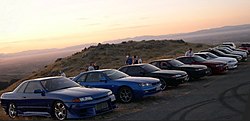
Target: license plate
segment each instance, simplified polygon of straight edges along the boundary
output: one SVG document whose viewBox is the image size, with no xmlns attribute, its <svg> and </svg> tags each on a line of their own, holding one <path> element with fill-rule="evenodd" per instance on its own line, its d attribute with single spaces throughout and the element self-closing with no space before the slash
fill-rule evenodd
<svg viewBox="0 0 250 121">
<path fill-rule="evenodd" d="M 108 107 L 108 103 L 106 102 L 98 104 L 95 106 L 95 108 L 97 111 L 100 110 L 107 109 Z"/>
</svg>

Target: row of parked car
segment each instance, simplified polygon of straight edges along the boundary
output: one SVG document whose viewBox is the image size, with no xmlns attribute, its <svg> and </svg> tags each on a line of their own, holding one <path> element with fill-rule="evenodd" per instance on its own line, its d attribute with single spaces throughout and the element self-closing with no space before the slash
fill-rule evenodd
<svg viewBox="0 0 250 121">
<path fill-rule="evenodd" d="M 17 116 L 41 116 L 52 117 L 59 120 L 63 120 L 69 118 L 84 118 L 93 116 L 114 110 L 116 107 L 116 99 L 123 103 L 129 103 L 134 100 L 141 99 L 144 97 L 153 95 L 161 91 L 165 90 L 170 86 L 176 87 L 179 85 L 192 80 L 196 80 L 207 75 L 226 73 L 229 69 L 233 69 L 237 68 L 239 62 L 247 59 L 249 52 L 241 49 L 238 49 L 229 43 L 225 43 L 214 48 L 207 49 L 194 54 L 194 56 L 190 57 L 182 56 L 175 59 L 165 59 L 155 60 L 148 63 L 122 66 L 118 70 L 114 69 L 105 69 L 83 72 L 71 79 L 63 77 L 49 77 L 30 80 L 22 82 L 14 91 L 5 93 L 1 95 L 1 105 L 10 118 L 14 118 Z"/>
</svg>

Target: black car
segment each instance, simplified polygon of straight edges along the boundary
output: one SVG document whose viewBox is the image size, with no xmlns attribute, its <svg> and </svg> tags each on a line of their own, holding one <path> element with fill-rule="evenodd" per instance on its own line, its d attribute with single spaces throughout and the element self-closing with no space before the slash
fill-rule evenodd
<svg viewBox="0 0 250 121">
<path fill-rule="evenodd" d="M 208 66 L 202 65 L 193 65 L 185 64 L 175 59 L 162 59 L 158 60 L 155 60 L 149 63 L 161 69 L 166 70 L 181 70 L 187 72 L 190 78 L 195 79 L 196 79 L 206 76 L 208 72 L 207 67 Z"/>
<path fill-rule="evenodd" d="M 120 68 L 119 67 L 119 71 L 121 71 L 131 76 L 149 77 L 152 77 L 160 79 L 161 83 L 162 84 L 161 89 L 164 90 L 168 87 L 166 86 L 173 86 L 177 87 L 178 85 L 183 83 L 189 80 L 188 74 L 186 72 L 182 71 L 166 70 L 162 70 L 159 68 L 150 64 L 137 64 L 133 65 L 127 65 Z"/>
<path fill-rule="evenodd" d="M 242 59 L 242 57 L 238 55 L 228 54 L 224 54 L 226 53 L 222 52 L 219 50 L 212 48 L 206 50 L 202 50 L 199 52 L 209 52 L 214 54 L 220 57 L 231 57 L 237 59 L 237 61 L 241 61 Z"/>
</svg>

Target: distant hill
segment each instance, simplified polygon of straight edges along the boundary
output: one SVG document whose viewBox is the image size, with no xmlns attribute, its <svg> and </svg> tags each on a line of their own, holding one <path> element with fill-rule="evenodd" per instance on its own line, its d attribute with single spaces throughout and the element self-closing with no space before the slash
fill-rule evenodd
<svg viewBox="0 0 250 121">
<path fill-rule="evenodd" d="M 8 85 L 29 75 L 33 72 L 44 67 L 45 66 L 50 63 L 53 63 L 57 58 L 61 58 L 65 57 L 70 56 L 74 53 L 80 51 L 86 47 L 93 45 L 94 44 L 87 44 L 85 45 L 79 45 L 61 49 L 53 49 L 37 50 L 33 50 L 16 53 L 8 54 L 0 54 L 0 90 L 8 86 Z"/>
<path fill-rule="evenodd" d="M 59 75 L 59 71 L 61 70 L 65 72 L 67 76 L 75 76 L 81 72 L 85 71 L 90 62 L 95 62 L 99 65 L 101 69 L 108 68 L 112 68 L 116 69 L 124 65 L 125 61 L 125 57 L 127 54 L 142 56 L 143 62 L 147 62 L 151 60 L 163 58 L 172 58 L 184 54 L 186 50 L 191 47 L 196 52 L 202 49 L 211 47 L 209 45 L 189 43 L 187 43 L 182 40 L 151 40 L 149 41 L 139 41 L 141 42 L 131 41 L 124 42 L 117 44 L 99 44 L 95 46 L 91 46 L 79 52 L 74 53 L 70 56 L 63 58 L 59 58 L 54 62 L 24 78 L 22 80 L 34 78 Z M 22 81 L 18 81 L 18 82 L 6 89 L 5 91 L 11 90 Z"/>
<path fill-rule="evenodd" d="M 187 42 L 197 43 L 214 44 L 219 44 L 223 42 L 230 41 L 237 43 L 246 42 L 250 42 L 250 24 L 244 24 L 246 25 L 227 26 L 222 27 L 218 28 L 214 28 L 201 30 L 193 32 L 187 33 L 172 34 L 164 35 L 153 36 L 149 35 L 145 36 L 140 36 L 129 38 L 121 39 L 106 41 L 106 43 L 119 43 L 123 41 L 132 40 L 138 41 L 143 40 L 150 40 L 155 39 L 159 40 L 164 39 L 174 39 L 174 40 L 178 39 L 182 39 L 186 41 Z"/>
</svg>

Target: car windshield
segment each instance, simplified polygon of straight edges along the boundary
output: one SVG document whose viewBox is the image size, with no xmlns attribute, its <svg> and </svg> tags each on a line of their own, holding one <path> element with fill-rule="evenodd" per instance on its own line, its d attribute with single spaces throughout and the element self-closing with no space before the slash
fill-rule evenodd
<svg viewBox="0 0 250 121">
<path fill-rule="evenodd" d="M 207 60 L 199 56 L 194 56 L 194 60 L 198 62 L 202 62 Z"/>
<path fill-rule="evenodd" d="M 213 50 L 216 52 L 220 54 L 221 55 L 225 55 L 225 53 L 221 51 L 216 49 L 217 50 Z"/>
<path fill-rule="evenodd" d="M 120 79 L 121 78 L 127 77 L 130 76 L 120 71 L 116 70 L 108 70 L 103 72 L 112 80 Z"/>
<path fill-rule="evenodd" d="M 185 64 L 177 60 L 174 59 L 168 62 L 173 66 L 178 67 L 183 65 Z"/>
<path fill-rule="evenodd" d="M 74 87 L 81 87 L 80 85 L 75 82 L 70 80 L 71 79 L 65 78 L 58 78 L 54 79 L 50 79 L 41 81 L 42 84 L 47 91 L 53 91 L 63 89 Z"/>
<path fill-rule="evenodd" d="M 161 70 L 161 69 L 157 67 L 150 64 L 146 64 L 141 67 L 146 70 L 148 72 L 152 72 Z"/>
<path fill-rule="evenodd" d="M 211 58 L 218 58 L 218 56 L 212 53 L 207 53 L 207 55 Z"/>
</svg>

